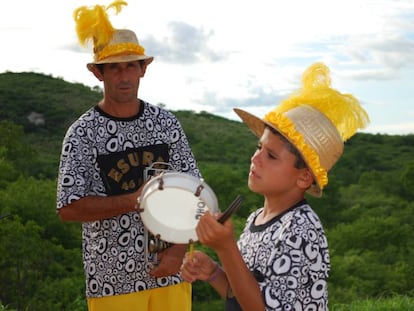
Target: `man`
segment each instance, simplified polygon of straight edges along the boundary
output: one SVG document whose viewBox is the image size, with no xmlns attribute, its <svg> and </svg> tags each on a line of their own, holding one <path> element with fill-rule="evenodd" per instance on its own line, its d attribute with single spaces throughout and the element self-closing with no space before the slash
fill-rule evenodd
<svg viewBox="0 0 414 311">
<path fill-rule="evenodd" d="M 146 257 L 145 228 L 135 207 L 144 181 L 145 169 L 155 162 L 168 163 L 177 171 L 199 176 L 198 168 L 181 125 L 173 114 L 138 98 L 139 84 L 154 57 L 146 55 L 134 32 L 124 29 L 113 29 L 106 12 L 110 7 L 119 11 L 124 2 L 118 1 L 109 6 L 81 7 L 74 12 L 78 36 L 82 44 L 91 39 L 94 43 L 94 61 L 86 65 L 99 81 L 103 81 L 104 95 L 101 101 L 82 115 L 69 128 L 63 141 L 57 188 L 57 210 L 62 221 L 82 221 L 83 260 L 86 278 L 86 291 L 89 311 L 112 310 L 191 310 L 191 285 L 183 281 L 178 273 L 187 245 L 173 245 L 158 254 L 159 265 L 152 269 Z"/>
</svg>

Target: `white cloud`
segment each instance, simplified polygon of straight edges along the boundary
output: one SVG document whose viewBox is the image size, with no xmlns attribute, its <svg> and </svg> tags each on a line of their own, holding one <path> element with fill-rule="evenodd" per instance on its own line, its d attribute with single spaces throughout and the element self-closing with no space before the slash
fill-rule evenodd
<svg viewBox="0 0 414 311">
<path fill-rule="evenodd" d="M 414 117 L 410 111 L 414 93 L 414 0 L 294 0 L 288 1 L 258 0 L 254 1 L 230 0 L 225 1 L 155 0 L 145 4 L 132 0 L 128 4 L 117 16 L 110 16 L 114 27 L 134 29 L 148 53 L 156 56 L 141 84 L 140 96 L 154 103 L 165 103 L 169 109 L 205 110 L 233 119 L 237 118 L 231 108 L 236 106 L 247 108 L 262 115 L 279 102 L 286 94 L 299 86 L 302 71 L 314 61 L 323 61 L 331 68 L 334 87 L 342 91 L 352 93 L 363 102 L 373 121 L 367 131 L 395 133 L 414 133 L 413 124 Z M 84 66 L 92 57 L 90 49 L 80 47 L 77 42 L 72 14 L 74 9 L 82 5 L 109 4 L 111 0 L 104 2 L 88 0 L 57 1 L 53 0 L 15 0 L 9 2 L 6 9 L 0 11 L 0 35 L 2 39 L 2 58 L 8 61 L 0 62 L 0 71 L 37 71 L 92 86 L 99 84 Z"/>
</svg>

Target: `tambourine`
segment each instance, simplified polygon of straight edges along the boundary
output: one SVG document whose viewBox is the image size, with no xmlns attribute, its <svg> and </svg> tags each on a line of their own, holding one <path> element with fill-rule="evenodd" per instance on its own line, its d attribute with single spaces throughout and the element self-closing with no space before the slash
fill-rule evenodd
<svg viewBox="0 0 414 311">
<path fill-rule="evenodd" d="M 145 185 L 138 201 L 141 219 L 148 231 L 161 240 L 171 243 L 184 244 L 198 240 L 195 229 L 200 217 L 207 211 L 214 213 L 219 212 L 217 197 L 211 188 L 201 179 L 188 174 L 174 171 L 165 171 L 149 180 Z"/>
</svg>

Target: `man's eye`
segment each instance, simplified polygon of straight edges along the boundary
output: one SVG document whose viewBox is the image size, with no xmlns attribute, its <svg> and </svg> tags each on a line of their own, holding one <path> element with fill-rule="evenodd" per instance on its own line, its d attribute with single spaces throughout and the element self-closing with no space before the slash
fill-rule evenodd
<svg viewBox="0 0 414 311">
<path fill-rule="evenodd" d="M 139 62 L 140 61 L 137 61 L 133 62 L 128 63 L 127 67 L 128 65 L 128 69 L 129 68 L 135 69 L 140 67 L 141 66 Z"/>
</svg>

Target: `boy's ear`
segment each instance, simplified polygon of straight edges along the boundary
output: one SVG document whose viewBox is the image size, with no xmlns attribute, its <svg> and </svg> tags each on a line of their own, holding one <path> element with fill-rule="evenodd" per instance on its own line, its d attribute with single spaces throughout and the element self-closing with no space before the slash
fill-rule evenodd
<svg viewBox="0 0 414 311">
<path fill-rule="evenodd" d="M 314 182 L 314 178 L 312 174 L 309 169 L 305 168 L 307 169 L 303 169 L 300 174 L 298 180 L 298 186 L 304 189 L 308 189 Z"/>
</svg>

